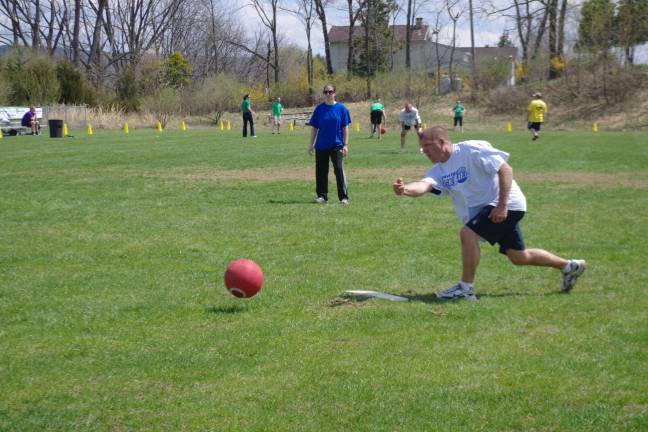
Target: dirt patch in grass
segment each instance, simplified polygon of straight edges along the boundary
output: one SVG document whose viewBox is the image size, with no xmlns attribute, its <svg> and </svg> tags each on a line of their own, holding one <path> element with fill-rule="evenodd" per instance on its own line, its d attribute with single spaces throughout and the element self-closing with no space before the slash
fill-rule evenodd
<svg viewBox="0 0 648 432">
<path fill-rule="evenodd" d="M 557 172 L 555 173 L 521 173 L 516 176 L 519 183 L 527 182 L 534 183 L 547 183 L 564 185 L 564 187 L 588 187 L 593 186 L 598 187 L 615 188 L 619 187 L 639 189 L 644 189 L 648 188 L 648 175 L 644 174 L 629 174 L 617 175 L 596 173 L 580 172 Z"/>
<path fill-rule="evenodd" d="M 224 182 L 228 181 L 261 182 L 289 181 L 293 180 L 306 181 L 314 181 L 314 168 L 255 168 L 240 170 L 211 170 L 188 172 L 159 172 L 136 174 L 145 177 L 194 182 Z M 578 172 L 527 173 L 521 172 L 516 172 L 516 179 L 520 184 L 529 183 L 548 183 L 568 188 L 577 187 L 591 187 L 648 189 L 648 174 L 629 174 L 617 175 L 597 173 Z M 367 182 L 372 181 L 391 184 L 396 178 L 401 177 L 408 181 L 419 180 L 425 172 L 425 168 L 407 167 L 401 168 L 358 168 L 348 170 L 347 174 L 350 182 Z M 333 174 L 329 173 L 332 181 Z"/>
<path fill-rule="evenodd" d="M 362 299 L 352 297 L 340 296 L 332 299 L 328 302 L 328 307 L 338 307 L 342 306 L 351 307 L 363 306 L 368 298 L 360 298 Z"/>
</svg>

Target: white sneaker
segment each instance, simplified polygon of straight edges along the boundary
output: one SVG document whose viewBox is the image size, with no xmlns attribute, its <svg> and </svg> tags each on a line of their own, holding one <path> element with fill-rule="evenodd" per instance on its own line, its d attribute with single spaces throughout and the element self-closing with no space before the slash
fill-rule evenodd
<svg viewBox="0 0 648 432">
<path fill-rule="evenodd" d="M 349 204 L 349 200 L 347 199 L 343 199 L 339 202 L 344 205 L 348 205 Z"/>
<path fill-rule="evenodd" d="M 322 204 L 326 204 L 327 202 L 327 200 L 322 197 L 316 197 L 314 200 L 315 203 Z"/>
<path fill-rule="evenodd" d="M 574 287 L 576 283 L 578 278 L 582 275 L 586 268 L 586 260 L 569 260 L 568 264 L 565 267 L 562 272 L 563 273 L 563 277 L 561 289 L 562 292 L 568 292 Z"/>
<path fill-rule="evenodd" d="M 251 138 L 257 138 L 257 136 L 256 135 L 252 135 Z"/>
<path fill-rule="evenodd" d="M 436 297 L 444 299 L 464 299 L 473 301 L 477 300 L 472 287 L 467 289 L 463 287 L 459 282 L 448 290 L 436 293 Z"/>
</svg>

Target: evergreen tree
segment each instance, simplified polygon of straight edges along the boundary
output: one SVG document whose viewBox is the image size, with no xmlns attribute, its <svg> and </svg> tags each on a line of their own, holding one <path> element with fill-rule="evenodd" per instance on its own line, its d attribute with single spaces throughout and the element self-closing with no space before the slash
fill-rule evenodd
<svg viewBox="0 0 648 432">
<path fill-rule="evenodd" d="M 508 31 L 504 31 L 500 37 L 497 46 L 500 47 L 512 47 L 513 45 Z"/>
<path fill-rule="evenodd" d="M 618 7 L 618 11 L 615 20 L 615 28 L 617 36 L 615 44 L 623 48 L 628 64 L 634 64 L 634 47 L 641 44 L 648 42 L 648 0 L 620 0 Z"/>
<path fill-rule="evenodd" d="M 186 87 L 191 83 L 192 68 L 189 62 L 180 52 L 177 51 L 170 55 L 165 64 L 165 79 L 168 85 L 174 89 L 178 89 Z"/>
<path fill-rule="evenodd" d="M 606 52 L 612 47 L 614 38 L 614 4 L 609 0 L 588 0 L 583 3 L 581 11 L 581 20 L 579 26 L 579 38 L 576 47 L 580 50 L 595 52 Z"/>
<path fill-rule="evenodd" d="M 395 0 L 367 0 L 360 14 L 360 21 L 362 26 L 361 37 L 354 39 L 354 51 L 359 54 L 354 60 L 353 65 L 353 72 L 357 75 L 364 77 L 374 77 L 376 72 L 385 71 L 388 65 L 391 32 L 389 28 L 390 14 L 398 8 Z"/>
</svg>

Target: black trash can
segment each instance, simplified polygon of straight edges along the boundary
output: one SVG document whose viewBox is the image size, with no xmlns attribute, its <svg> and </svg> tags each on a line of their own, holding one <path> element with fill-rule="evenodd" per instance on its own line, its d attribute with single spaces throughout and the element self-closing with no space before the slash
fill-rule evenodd
<svg viewBox="0 0 648 432">
<path fill-rule="evenodd" d="M 50 138 L 62 138 L 63 136 L 63 124 L 64 124 L 63 120 L 55 119 L 49 119 L 48 123 Z"/>
</svg>

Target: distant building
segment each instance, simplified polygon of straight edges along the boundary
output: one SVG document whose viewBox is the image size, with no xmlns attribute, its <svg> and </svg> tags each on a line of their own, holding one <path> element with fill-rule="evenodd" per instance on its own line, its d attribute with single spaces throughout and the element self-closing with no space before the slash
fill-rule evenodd
<svg viewBox="0 0 648 432">
<path fill-rule="evenodd" d="M 441 69 L 447 69 L 450 62 L 452 46 L 441 44 L 437 44 L 433 41 L 434 36 L 427 25 L 423 23 L 422 18 L 417 18 L 415 25 L 411 27 L 411 39 L 410 50 L 411 68 L 415 71 L 422 71 L 435 72 L 437 68 L 437 54 L 440 61 Z M 349 26 L 332 26 L 329 32 L 332 65 L 335 72 L 342 72 L 347 70 L 348 42 Z M 393 65 L 395 70 L 405 69 L 405 55 L 406 25 L 389 26 L 394 36 L 394 44 Z M 514 60 L 517 56 L 517 47 L 475 47 L 476 61 L 478 65 L 481 60 L 498 58 Z M 453 65 L 471 69 L 471 47 L 455 47 L 453 58 Z M 354 39 L 362 39 L 364 32 L 362 27 L 356 27 L 354 31 Z"/>
</svg>

